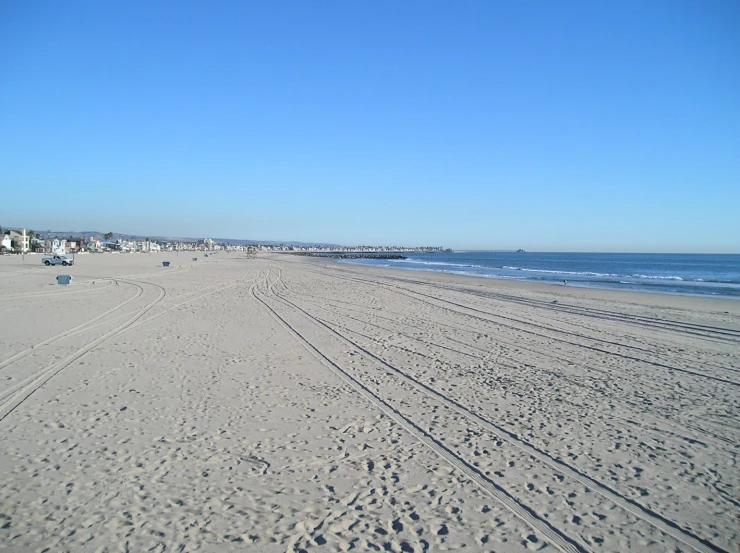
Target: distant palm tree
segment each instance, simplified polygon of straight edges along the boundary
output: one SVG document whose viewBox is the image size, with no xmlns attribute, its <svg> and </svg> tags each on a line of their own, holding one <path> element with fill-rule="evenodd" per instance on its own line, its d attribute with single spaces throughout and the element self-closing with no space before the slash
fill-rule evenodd
<svg viewBox="0 0 740 553">
<path fill-rule="evenodd" d="M 107 232 L 109 233 L 104 234 L 104 239 L 107 241 L 113 238 L 113 233 L 111 232 Z"/>
</svg>

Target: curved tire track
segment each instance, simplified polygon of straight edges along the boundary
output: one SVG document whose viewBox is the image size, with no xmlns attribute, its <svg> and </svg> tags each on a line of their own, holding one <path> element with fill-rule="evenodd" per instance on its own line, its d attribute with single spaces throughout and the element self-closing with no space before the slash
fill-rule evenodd
<svg viewBox="0 0 740 553">
<path fill-rule="evenodd" d="M 133 296 L 94 318 L 74 327 L 34 345 L 0 362 L 0 370 L 41 348 L 52 344 L 77 332 L 85 330 L 96 322 L 106 317 L 119 310 L 129 303 L 135 300 L 143 294 L 143 288 L 137 284 L 133 283 L 128 284 L 132 284 L 138 288 L 137 293 Z"/>
<path fill-rule="evenodd" d="M 121 325 L 88 344 L 65 358 L 49 367 L 28 384 L 24 386 L 11 397 L 0 403 L 0 423 L 20 405 L 42 386 L 69 365 L 102 343 L 131 326 L 164 299 L 167 293 L 165 288 L 155 284 L 147 283 L 160 289 L 159 296 L 140 310 L 137 314 Z M 132 282 L 130 283 L 139 286 Z"/>
</svg>

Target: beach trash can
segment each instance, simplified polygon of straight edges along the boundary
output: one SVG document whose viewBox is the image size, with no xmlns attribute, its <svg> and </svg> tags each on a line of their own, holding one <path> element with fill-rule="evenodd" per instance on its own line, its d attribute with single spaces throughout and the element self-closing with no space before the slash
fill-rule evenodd
<svg viewBox="0 0 740 553">
<path fill-rule="evenodd" d="M 205 256 L 206 258 L 210 255 L 208 254 L 204 254 L 204 258 Z"/>
<path fill-rule="evenodd" d="M 191 259 L 193 260 L 191 261 L 196 262 L 198 258 L 196 257 L 195 257 Z"/>
<path fill-rule="evenodd" d="M 67 285 L 71 284 L 72 276 L 68 275 L 59 275 L 55 278 L 57 279 L 57 284 L 60 285 Z"/>
<path fill-rule="evenodd" d="M 170 262 L 168 261 L 163 261 L 162 263 L 163 267 L 168 267 L 170 266 Z"/>
</svg>

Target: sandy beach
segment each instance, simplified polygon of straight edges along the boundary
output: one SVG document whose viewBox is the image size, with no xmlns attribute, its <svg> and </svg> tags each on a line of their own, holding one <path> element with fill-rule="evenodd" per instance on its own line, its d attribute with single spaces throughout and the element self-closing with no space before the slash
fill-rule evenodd
<svg viewBox="0 0 740 553">
<path fill-rule="evenodd" d="M 740 471 L 736 465 L 740 440 L 740 301 L 594 290 L 360 267 L 325 260 L 273 254 L 247 259 L 242 253 L 183 253 L 78 255 L 74 267 L 42 267 L 39 256 L 0 256 L 0 430 L 0 551 L 395 551 L 678 551 L 693 552 L 740 551 Z M 72 286 L 55 285 L 57 274 L 73 275 Z"/>
</svg>

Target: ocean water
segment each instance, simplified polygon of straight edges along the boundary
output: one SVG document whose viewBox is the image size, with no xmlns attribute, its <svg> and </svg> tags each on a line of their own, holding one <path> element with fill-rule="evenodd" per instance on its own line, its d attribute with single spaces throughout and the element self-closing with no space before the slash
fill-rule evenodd
<svg viewBox="0 0 740 553">
<path fill-rule="evenodd" d="M 457 253 L 405 253 L 406 260 L 385 260 L 373 259 L 341 260 L 342 263 L 357 264 L 422 271 L 430 271 L 498 279 L 510 279 L 563 285 L 565 279 L 568 286 L 602 288 L 689 295 L 716 296 L 740 299 L 740 255 L 690 254 L 561 253 L 461 252 Z"/>
</svg>

